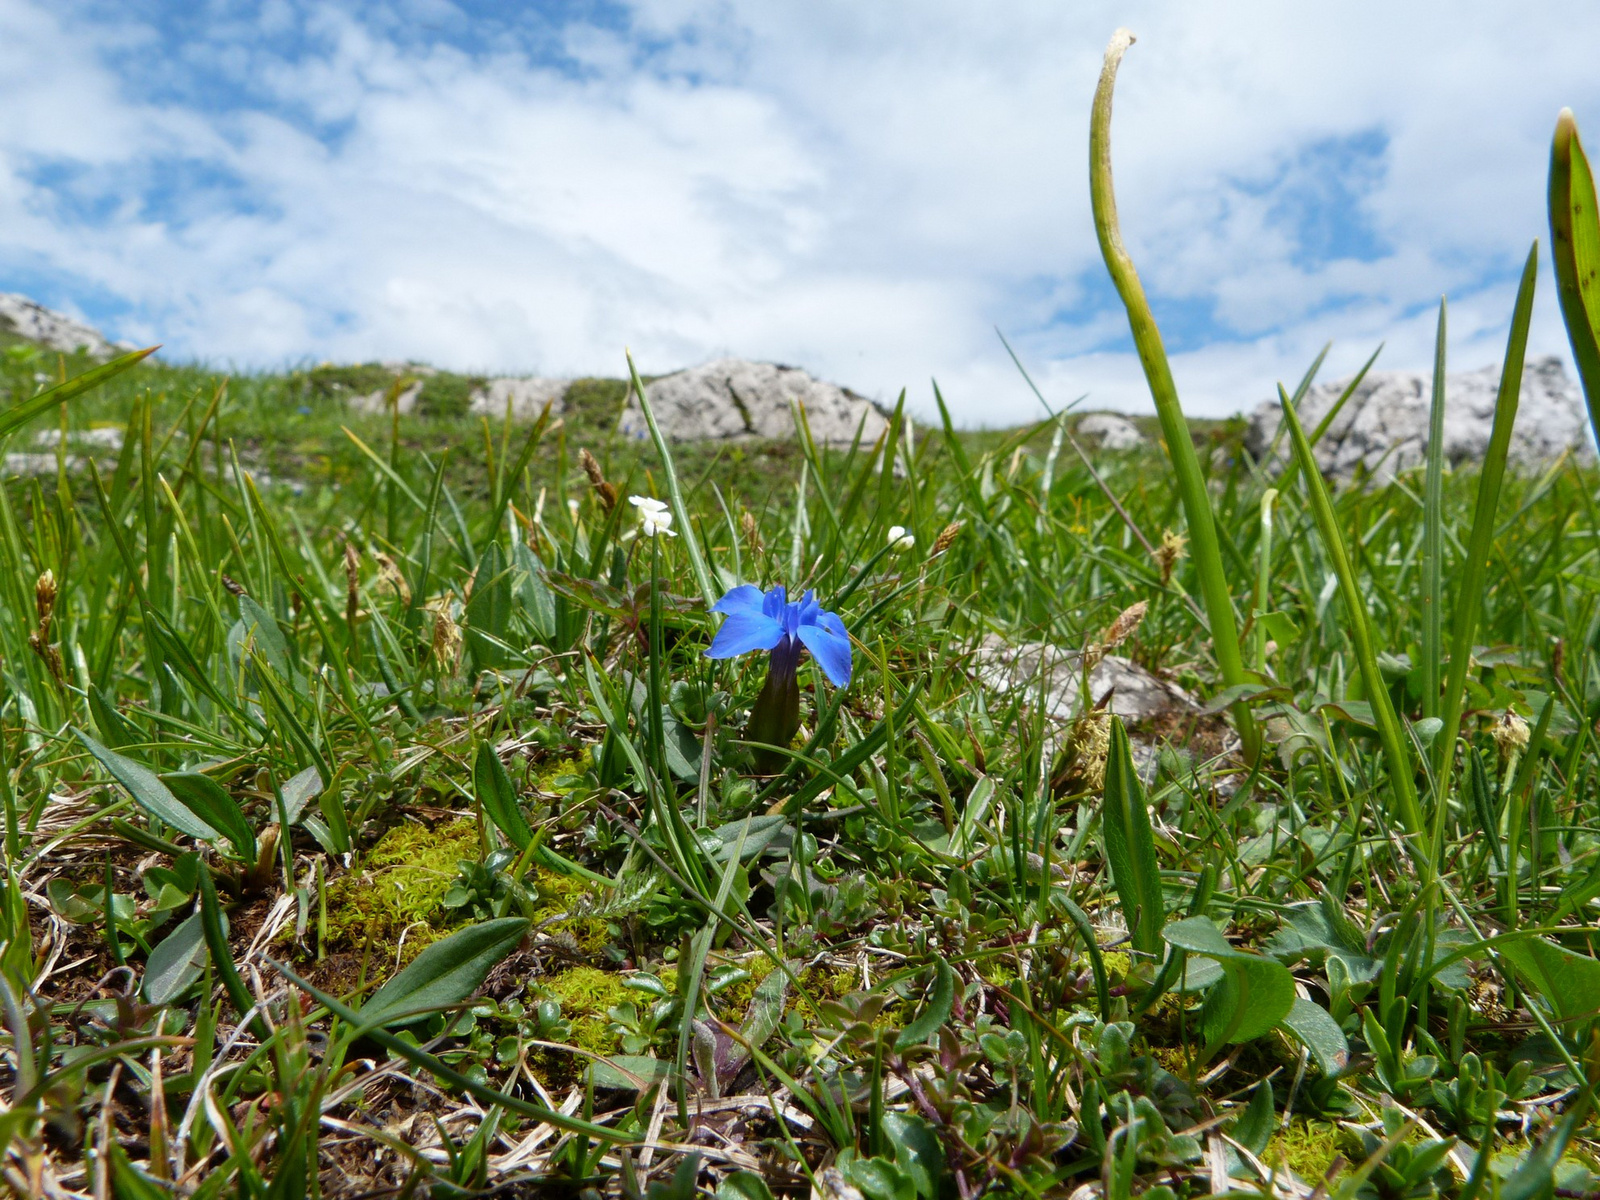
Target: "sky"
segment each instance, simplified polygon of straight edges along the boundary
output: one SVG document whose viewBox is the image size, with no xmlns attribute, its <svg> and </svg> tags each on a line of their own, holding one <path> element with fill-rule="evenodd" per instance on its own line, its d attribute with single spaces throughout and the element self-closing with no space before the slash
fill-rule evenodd
<svg viewBox="0 0 1600 1200">
<path fill-rule="evenodd" d="M 1381 367 L 1427 369 L 1440 295 L 1449 296 L 1452 368 L 1473 369 L 1501 358 L 1517 277 L 1532 240 L 1549 241 L 1543 198 L 1550 132 L 1563 105 L 1600 139 L 1600 7 L 1578 3 L 1105 3 L 1094 0 L 609 0 L 519 3 L 502 0 L 184 0 L 0 0 L 0 291 L 20 292 L 166 355 L 239 370 L 400 358 L 484 373 L 623 374 L 625 348 L 652 374 L 727 355 L 792 363 L 872 397 L 930 415 L 934 379 L 963 425 L 996 427 L 1044 415 L 996 334 L 1006 335 L 1051 404 L 1150 412 L 1152 404 L 1094 237 L 1087 186 L 1088 112 L 1106 42 L 1120 25 L 1138 36 L 1119 74 L 1112 144 L 1123 232 L 1160 322 L 1186 412 L 1214 416 L 1248 409 L 1299 377 L 1324 342 L 1334 342 L 1323 378 L 1349 374 L 1382 342 Z M 1567 354 L 1546 257 L 1529 352 Z"/>
</svg>

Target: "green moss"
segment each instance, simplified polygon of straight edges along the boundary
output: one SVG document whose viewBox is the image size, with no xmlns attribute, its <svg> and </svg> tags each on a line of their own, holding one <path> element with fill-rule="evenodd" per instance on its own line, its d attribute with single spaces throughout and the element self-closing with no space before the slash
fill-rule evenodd
<svg viewBox="0 0 1600 1200">
<path fill-rule="evenodd" d="M 457 873 L 458 862 L 478 858 L 478 834 L 471 821 L 455 821 L 430 829 L 410 822 L 388 830 L 367 855 L 363 870 L 333 879 L 326 888 L 330 947 L 360 951 L 370 942 L 375 963 L 382 951 L 392 952 L 404 934 L 406 957 L 412 956 L 437 937 L 450 915 L 441 902 Z"/>
<path fill-rule="evenodd" d="M 563 1016 L 570 1021 L 572 1042 L 581 1049 L 598 1054 L 610 1054 L 618 1048 L 617 1038 L 608 1028 L 609 1021 L 607 1014 L 612 1007 L 639 995 L 624 987 L 619 976 L 592 967 L 580 966 L 556 975 L 544 983 L 543 988 L 560 1002 Z"/>
<path fill-rule="evenodd" d="M 572 912 L 582 907 L 590 896 L 589 885 L 582 880 L 540 868 L 535 871 L 533 879 L 537 892 L 539 905 L 534 914 L 535 924 L 539 925 L 557 915 Z M 609 944 L 611 936 L 607 921 L 600 917 L 576 917 L 542 927 L 547 934 L 568 934 L 585 954 L 597 954 Z"/>
<path fill-rule="evenodd" d="M 1327 1172 L 1341 1152 L 1338 1127 L 1330 1123 L 1297 1119 L 1292 1121 L 1287 1130 L 1274 1134 L 1260 1158 L 1267 1167 L 1285 1167 L 1301 1180 L 1312 1187 L 1322 1182 Z"/>
</svg>

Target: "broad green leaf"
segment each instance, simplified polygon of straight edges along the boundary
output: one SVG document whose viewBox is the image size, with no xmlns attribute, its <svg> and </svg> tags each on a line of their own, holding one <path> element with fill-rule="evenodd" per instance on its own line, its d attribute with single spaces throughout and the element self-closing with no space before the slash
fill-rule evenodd
<svg viewBox="0 0 1600 1200">
<path fill-rule="evenodd" d="M 473 590 L 465 609 L 466 624 L 465 637 L 474 662 L 478 668 L 503 666 L 507 659 L 503 647 L 510 622 L 512 602 L 512 581 L 505 555 L 498 542 L 492 540 L 479 558 L 473 581 Z"/>
<path fill-rule="evenodd" d="M 545 581 L 545 568 L 535 553 L 519 540 L 513 547 L 513 562 L 517 568 L 516 581 L 516 597 L 535 633 L 541 641 L 547 643 L 556 636 L 557 627 L 555 598 Z"/>
<path fill-rule="evenodd" d="M 614 1055 L 591 1062 L 587 1075 L 594 1086 L 622 1090 L 642 1090 L 663 1079 L 670 1073 L 671 1063 L 666 1060 L 647 1056 Z"/>
<path fill-rule="evenodd" d="M 279 678 L 287 682 L 293 680 L 290 665 L 288 645 L 275 618 L 249 595 L 241 595 L 237 598 L 243 645 L 253 645 L 255 652 L 265 659 Z"/>
<path fill-rule="evenodd" d="M 209 842 L 218 839 L 218 831 L 177 800 L 157 774 L 142 764 L 106 747 L 80 729 L 75 729 L 75 734 L 100 764 L 132 797 L 145 810 L 167 824 L 190 836 Z"/>
<path fill-rule="evenodd" d="M 279 789 L 288 822 L 291 826 L 299 822 L 307 803 L 322 791 L 324 784 L 316 766 L 306 768 L 290 778 Z"/>
<path fill-rule="evenodd" d="M 0 413 L 0 438 L 4 437 L 28 421 L 130 369 L 155 351 L 159 347 L 151 347 L 123 355 L 66 381 Z"/>
<path fill-rule="evenodd" d="M 203 972 L 206 953 L 202 914 L 196 912 L 177 925 L 168 936 L 152 949 L 148 959 L 142 986 L 146 1000 L 151 1004 L 164 1005 L 176 1000 Z"/>
<path fill-rule="evenodd" d="M 480 744 L 474 764 L 473 778 L 476 795 L 486 815 L 495 826 L 519 852 L 526 849 L 532 839 L 532 832 L 520 807 L 515 787 L 491 744 L 486 740 Z"/>
<path fill-rule="evenodd" d="M 717 1200 L 773 1200 L 773 1195 L 765 1181 L 761 1176 L 749 1171 L 740 1170 L 732 1173 L 721 1180 L 716 1191 Z"/>
<path fill-rule="evenodd" d="M 1129 740 L 1120 717 L 1112 716 L 1109 755 L 1106 763 L 1102 823 L 1107 860 L 1134 949 L 1157 959 L 1161 953 L 1161 932 L 1165 914 L 1157 860 L 1144 790 L 1133 762 Z"/>
<path fill-rule="evenodd" d="M 955 993 L 955 975 L 947 962 L 940 958 L 934 961 L 935 975 L 933 987 L 926 1004 L 915 1019 L 900 1032 L 895 1042 L 897 1049 L 904 1049 L 926 1041 L 947 1021 L 953 1006 Z"/>
<path fill-rule="evenodd" d="M 885 1137 L 893 1148 L 894 1158 L 902 1170 L 911 1177 L 918 1195 L 925 1200 L 937 1200 L 940 1194 L 945 1158 L 939 1138 L 926 1119 L 916 1114 L 891 1111 L 883 1114 L 882 1123 Z"/>
<path fill-rule="evenodd" d="M 1342 1072 L 1349 1062 L 1348 1043 L 1340 1026 L 1325 1009 L 1311 1000 L 1297 996 L 1280 1024 L 1307 1047 L 1323 1074 L 1331 1078 Z"/>
<path fill-rule="evenodd" d="M 256 840 L 252 829 L 233 797 L 214 778 L 199 772 L 164 773 L 159 777 L 176 799 L 200 819 L 221 832 L 233 846 L 238 856 L 248 861 L 254 861 L 256 854 Z"/>
<path fill-rule="evenodd" d="M 1274 1093 L 1270 1080 L 1265 1080 L 1256 1087 L 1244 1114 L 1236 1121 L 1230 1136 L 1257 1157 L 1264 1152 L 1275 1126 Z"/>
<path fill-rule="evenodd" d="M 1224 976 L 1209 992 L 1202 1010 L 1202 1021 L 1208 1045 L 1245 1042 L 1266 1034 L 1289 1014 L 1295 998 L 1293 978 L 1287 969 L 1275 960 L 1234 948 L 1208 918 L 1198 916 L 1171 923 L 1162 934 L 1173 947 L 1218 960 Z"/>
<path fill-rule="evenodd" d="M 89 707 L 102 742 L 117 751 L 146 740 L 142 732 L 117 710 L 115 702 L 97 687 L 91 686 L 88 692 Z"/>
<path fill-rule="evenodd" d="M 1592 426 L 1600 436 L 1600 217 L 1593 177 L 1570 109 L 1560 112 L 1552 145 L 1548 192 L 1553 258 L 1562 314 L 1589 409 Z"/>
<path fill-rule="evenodd" d="M 425 948 L 414 961 L 383 985 L 360 1010 L 362 1025 L 395 1025 L 409 1023 L 467 999 L 481 984 L 492 968 L 517 948 L 531 923 L 521 917 L 491 920 L 464 928 Z"/>
<path fill-rule="evenodd" d="M 1507 942 L 1499 947 L 1499 953 L 1533 989 L 1539 992 L 1550 1005 L 1558 1020 L 1564 1022 L 1588 1019 L 1600 1014 L 1600 961 L 1571 951 L 1543 938 L 1528 938 Z"/>
</svg>

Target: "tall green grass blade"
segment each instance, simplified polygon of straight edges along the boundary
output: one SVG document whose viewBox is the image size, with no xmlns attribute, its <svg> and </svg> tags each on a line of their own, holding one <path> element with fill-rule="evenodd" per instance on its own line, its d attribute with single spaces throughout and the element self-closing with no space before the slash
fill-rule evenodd
<svg viewBox="0 0 1600 1200">
<path fill-rule="evenodd" d="M 1428 848 L 1415 842 L 1425 833 L 1411 762 L 1405 747 L 1405 739 L 1377 661 L 1377 655 L 1365 601 L 1351 565 L 1332 502 L 1313 455 L 1313 451 L 1287 394 L 1279 387 L 1280 404 L 1301 469 L 1309 502 L 1344 602 L 1347 627 L 1384 752 L 1391 788 L 1405 833 L 1414 840 L 1407 845 L 1427 880 L 1433 877 L 1433 860 Z"/>
<path fill-rule="evenodd" d="M 715 605 L 721 594 L 714 584 L 700 544 L 699 537 L 685 504 L 670 446 L 661 432 L 630 353 L 627 357 L 630 383 L 638 400 L 653 442 L 661 459 L 668 497 L 676 525 L 697 585 L 708 609 Z"/>
<path fill-rule="evenodd" d="M 1093 105 L 1090 133 L 1090 190 L 1097 236 L 1106 265 L 1127 312 L 1132 334 L 1156 408 L 1188 526 L 1192 555 L 1204 599 L 1215 656 L 1225 689 L 1246 683 L 1237 622 L 1209 496 L 1157 326 L 1134 265 L 1122 242 L 1112 179 L 1110 130 L 1115 77 L 1124 53 L 1134 39 L 1127 30 L 1118 30 L 1109 43 Z M 1232 708 L 1247 760 L 1254 761 L 1260 749 L 1259 734 L 1249 708 L 1241 702 Z"/>
<path fill-rule="evenodd" d="M 85 393 L 112 379 L 135 366 L 157 350 L 159 346 L 152 347 L 128 353 L 87 371 L 0 412 L 0 440 L 29 421 L 61 404 Z"/>
<path fill-rule="evenodd" d="M 1425 719 L 1439 717 L 1443 637 L 1443 480 L 1447 306 L 1441 299 L 1437 326 L 1425 476 L 1423 541 L 1421 658 L 1422 682 L 1422 714 Z"/>
<path fill-rule="evenodd" d="M 1449 665 L 1441 708 L 1443 727 L 1437 741 L 1435 773 L 1441 787 L 1448 789 L 1465 698 L 1466 680 L 1482 608 L 1488 560 L 1496 530 L 1496 517 L 1519 400 L 1523 366 L 1537 278 L 1537 241 L 1527 256 L 1516 298 L 1497 397 L 1491 434 L 1479 477 L 1474 516 L 1464 559 L 1455 575 L 1456 591 Z"/>
</svg>

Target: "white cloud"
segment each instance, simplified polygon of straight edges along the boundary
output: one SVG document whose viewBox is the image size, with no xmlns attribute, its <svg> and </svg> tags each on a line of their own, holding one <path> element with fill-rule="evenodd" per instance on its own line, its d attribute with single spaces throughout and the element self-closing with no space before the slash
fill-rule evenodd
<svg viewBox="0 0 1600 1200">
<path fill-rule="evenodd" d="M 151 24 L 29 0 L 0 0 L 0 288 L 57 280 L 48 297 L 106 311 L 114 334 L 163 341 L 173 353 L 262 366 L 313 358 L 417 357 L 461 368 L 616 373 L 626 345 L 649 371 L 728 352 L 795 362 L 888 400 L 904 385 L 926 415 L 936 375 L 960 419 L 993 426 L 1039 413 L 992 331 L 1003 327 L 1054 401 L 1149 408 L 1120 311 L 1108 305 L 1089 213 L 1085 172 L 1087 111 L 1106 37 L 1124 19 L 1141 35 L 1122 69 L 1114 131 L 1124 232 L 1175 346 L 1174 369 L 1189 409 L 1216 413 L 1248 406 L 1298 375 L 1326 338 L 1338 340 L 1328 371 L 1350 371 L 1383 339 L 1386 366 L 1426 366 L 1437 295 L 1452 293 L 1453 362 L 1468 368 L 1499 357 L 1521 255 L 1544 230 L 1542 194 L 1548 133 L 1562 103 L 1600 123 L 1600 84 L 1589 63 L 1600 14 L 1585 6 L 1203 3 L 1135 11 L 1113 4 L 800 3 L 639 0 L 623 25 L 537 30 L 532 10 L 491 29 L 442 4 L 358 10 L 277 0 L 255 14 L 223 5 L 181 45 Z M 1307 257 L 1283 206 L 1318 187 L 1384 251 L 1361 259 Z M 1340 196 L 1317 148 L 1362 137 L 1382 147 Z M 1549 291 L 1536 313 L 1535 350 L 1565 349 Z M 540 61 L 555 44 L 568 61 Z"/>
</svg>

